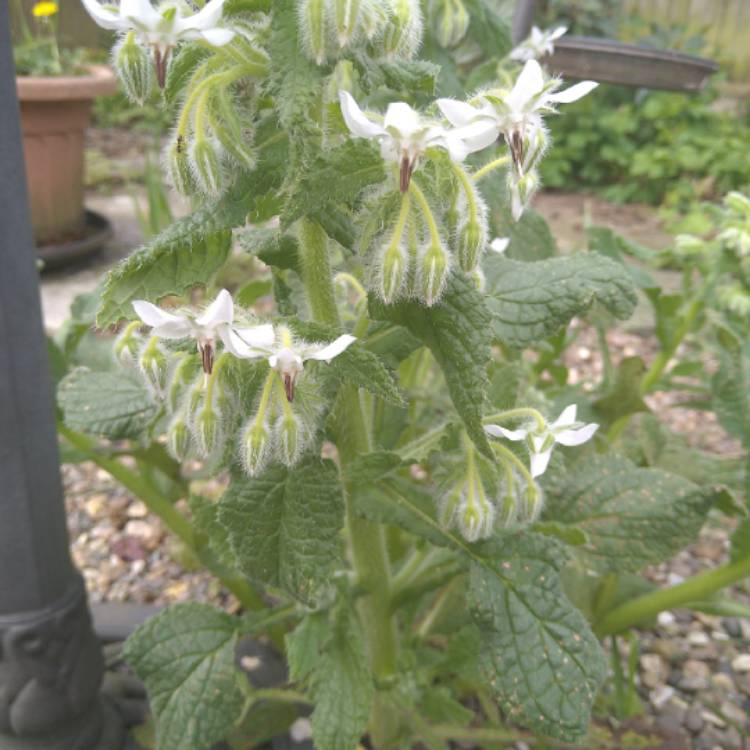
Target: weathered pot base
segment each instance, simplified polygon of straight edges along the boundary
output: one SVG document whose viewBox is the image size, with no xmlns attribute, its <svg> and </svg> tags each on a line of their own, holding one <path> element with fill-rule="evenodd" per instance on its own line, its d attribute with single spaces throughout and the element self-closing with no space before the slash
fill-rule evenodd
<svg viewBox="0 0 750 750">
<path fill-rule="evenodd" d="M 37 247 L 37 255 L 44 264 L 42 270 L 54 269 L 74 262 L 90 256 L 100 251 L 105 244 L 112 236 L 112 229 L 108 220 L 102 215 L 87 209 L 85 213 L 85 221 L 86 233 L 82 238 L 64 242 L 43 245 Z"/>
</svg>

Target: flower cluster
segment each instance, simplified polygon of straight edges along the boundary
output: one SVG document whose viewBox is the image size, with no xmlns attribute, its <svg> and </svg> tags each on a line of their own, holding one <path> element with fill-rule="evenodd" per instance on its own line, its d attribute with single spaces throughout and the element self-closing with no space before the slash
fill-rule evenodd
<svg viewBox="0 0 750 750">
<path fill-rule="evenodd" d="M 310 445 L 318 429 L 318 401 L 313 383 L 301 383 L 306 360 L 330 361 L 354 343 L 355 337 L 346 334 L 329 343 L 312 343 L 296 339 L 287 327 L 252 323 L 243 312 L 238 315 L 229 291 L 221 290 L 214 301 L 200 315 L 191 310 L 171 312 L 143 300 L 134 301 L 134 308 L 140 319 L 127 327 L 116 343 L 115 352 L 123 362 L 135 362 L 157 397 L 163 400 L 170 419 L 167 435 L 169 449 L 176 459 L 183 460 L 192 452 L 205 459 L 221 458 L 233 433 L 239 429 L 237 454 L 249 475 L 257 475 L 272 459 L 293 466 Z M 239 360 L 264 360 L 269 367 L 250 418 L 241 413 L 242 405 L 230 382 L 222 373 L 228 363 L 228 358 Z M 187 339 L 194 340 L 199 357 L 192 356 L 183 348 L 170 349 L 163 341 L 178 343 Z M 137 333 L 143 323 L 151 328 L 151 336 L 144 340 Z"/>
<path fill-rule="evenodd" d="M 356 45 L 365 45 L 374 57 L 399 58 L 411 58 L 421 43 L 423 23 L 419 0 L 299 0 L 297 7 L 299 26 L 305 51 L 320 66 L 344 51 Z"/>
<path fill-rule="evenodd" d="M 194 13 L 190 5 L 181 0 L 165 2 L 155 8 L 149 0 L 121 0 L 119 7 L 114 9 L 95 0 L 81 0 L 92 19 L 101 27 L 118 32 L 124 36 L 123 42 L 114 49 L 115 64 L 127 91 L 134 99 L 143 101 L 148 92 L 148 78 L 144 76 L 145 49 L 152 49 L 159 87 L 164 86 L 171 51 L 180 41 L 200 39 L 214 46 L 223 46 L 233 39 L 235 32 L 221 25 L 222 10 L 225 0 L 209 0 L 200 11 Z"/>
</svg>

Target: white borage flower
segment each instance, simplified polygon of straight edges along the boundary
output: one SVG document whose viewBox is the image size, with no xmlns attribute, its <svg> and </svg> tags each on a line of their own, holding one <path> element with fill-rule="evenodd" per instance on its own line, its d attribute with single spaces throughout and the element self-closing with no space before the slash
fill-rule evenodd
<svg viewBox="0 0 750 750">
<path fill-rule="evenodd" d="M 403 102 L 394 102 L 389 104 L 381 123 L 379 118 L 372 118 L 364 114 L 350 93 L 342 90 L 339 94 L 341 109 L 346 125 L 355 137 L 374 139 L 379 142 L 383 160 L 399 163 L 401 192 L 406 192 L 413 172 L 420 158 L 428 148 L 435 147 L 445 149 L 453 161 L 461 162 L 471 153 L 485 148 L 497 139 L 497 131 L 493 125 L 483 121 L 467 123 L 463 128 L 447 129 L 431 120 L 425 119 L 409 105 Z"/>
<path fill-rule="evenodd" d="M 267 328 L 264 326 L 246 329 L 235 328 L 234 332 L 242 339 L 248 334 L 246 353 L 237 355 L 246 358 L 267 357 L 269 366 L 277 371 L 281 376 L 288 401 L 293 402 L 295 382 L 304 369 L 304 362 L 308 360 L 324 361 L 328 363 L 343 352 L 355 341 L 356 337 L 346 334 L 329 343 L 311 343 L 294 339 L 289 329 L 285 326 L 278 326 L 270 343 L 259 343 L 258 328 Z M 267 325 L 273 332 L 273 326 Z"/>
<path fill-rule="evenodd" d="M 506 237 L 502 238 L 499 237 L 494 239 L 490 243 L 490 247 L 493 252 L 500 254 L 504 254 L 508 247 L 510 243 L 510 238 Z"/>
<path fill-rule="evenodd" d="M 533 59 L 537 59 L 554 53 L 554 42 L 563 36 L 567 31 L 567 27 L 561 26 L 553 29 L 543 30 L 533 25 L 529 36 L 522 42 L 513 49 L 509 55 L 510 59 L 523 62 Z"/>
<path fill-rule="evenodd" d="M 511 91 L 491 90 L 478 95 L 477 105 L 450 99 L 438 99 L 437 104 L 450 123 L 460 129 L 474 123 L 483 123 L 487 128 L 491 122 L 498 132 L 502 132 L 509 145 L 515 166 L 522 173 L 526 155 L 523 149 L 531 147 L 536 151 L 543 150 L 546 140 L 542 116 L 548 113 L 554 113 L 556 104 L 573 102 L 590 93 L 599 84 L 593 81 L 583 81 L 558 92 L 562 79 L 554 77 L 546 79 L 539 63 L 530 59 L 524 66 Z"/>
<path fill-rule="evenodd" d="M 169 312 L 145 300 L 137 300 L 132 303 L 136 313 L 145 324 L 152 327 L 154 336 L 165 339 L 179 339 L 191 337 L 196 341 L 202 360 L 204 372 L 208 374 L 212 372 L 216 340 L 220 339 L 228 351 L 236 357 L 251 357 L 251 347 L 269 345 L 275 340 L 272 325 L 263 325 L 238 329 L 234 325 L 234 304 L 230 293 L 223 288 L 212 303 L 199 315 L 189 312 L 178 314 Z"/>
<path fill-rule="evenodd" d="M 104 5 L 96 0 L 82 0 L 84 7 L 95 22 L 103 28 L 123 33 L 135 31 L 143 44 L 153 49 L 159 87 L 164 87 L 169 52 L 181 41 L 201 39 L 214 46 L 223 46 L 233 39 L 234 31 L 220 25 L 225 0 L 209 0 L 200 11 L 194 12 L 189 4 L 180 0 L 163 2 L 155 8 L 149 0 L 121 0 L 119 6 Z"/>
<path fill-rule="evenodd" d="M 514 441 L 526 441 L 530 451 L 530 472 L 532 477 L 537 477 L 543 474 L 549 463 L 554 445 L 558 443 L 565 446 L 575 446 L 580 445 L 589 440 L 597 430 L 599 425 L 594 423 L 584 424 L 576 421 L 577 405 L 570 405 L 563 410 L 558 419 L 548 425 L 543 429 L 534 423 L 525 428 L 514 430 L 509 430 L 498 425 L 485 425 L 485 432 L 494 437 L 502 437 Z"/>
</svg>

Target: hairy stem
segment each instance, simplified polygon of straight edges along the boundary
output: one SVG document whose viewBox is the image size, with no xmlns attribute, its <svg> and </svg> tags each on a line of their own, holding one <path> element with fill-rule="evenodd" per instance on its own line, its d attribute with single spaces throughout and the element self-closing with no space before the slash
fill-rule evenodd
<svg viewBox="0 0 750 750">
<path fill-rule="evenodd" d="M 505 155 L 490 162 L 479 169 L 472 175 L 472 180 L 477 182 L 487 175 L 494 171 L 494 170 L 507 164 L 510 160 L 509 156 Z"/>
<path fill-rule="evenodd" d="M 258 594 L 252 589 L 244 578 L 228 573 L 215 561 L 207 548 L 199 542 L 188 519 L 179 512 L 170 501 L 142 478 L 119 461 L 103 454 L 97 449 L 95 441 L 58 423 L 58 431 L 73 447 L 86 454 L 87 458 L 106 471 L 116 480 L 143 502 L 147 508 L 161 519 L 170 531 L 176 535 L 201 561 L 206 567 L 242 604 L 247 610 L 258 610 L 266 607 Z"/>
<path fill-rule="evenodd" d="M 352 493 L 355 487 L 346 485 L 346 520 L 353 565 L 359 584 L 368 593 L 359 600 L 360 616 L 368 651 L 371 668 L 377 682 L 385 682 L 395 673 L 398 650 L 397 630 L 390 606 L 390 568 L 384 531 L 381 525 L 359 518 L 354 511 Z M 315 321 L 337 327 L 341 326 L 335 301 L 326 234 L 319 225 L 304 219 L 301 230 L 300 264 L 307 298 Z M 347 385 L 340 395 L 336 429 L 338 450 L 343 467 L 359 455 L 371 451 L 370 432 L 358 389 Z M 396 718 L 388 708 L 383 693 L 377 692 L 370 719 L 370 734 L 376 750 L 384 750 L 391 745 L 397 729 Z"/>
</svg>

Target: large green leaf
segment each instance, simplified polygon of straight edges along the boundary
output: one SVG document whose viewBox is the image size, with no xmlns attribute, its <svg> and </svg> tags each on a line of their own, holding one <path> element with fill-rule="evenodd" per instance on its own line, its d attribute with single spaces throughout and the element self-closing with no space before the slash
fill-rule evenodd
<svg viewBox="0 0 750 750">
<path fill-rule="evenodd" d="M 559 570 L 564 558 L 559 547 L 552 539 L 526 532 L 518 535 L 509 535 L 495 543 L 492 558 L 474 562 L 471 566 L 468 603 L 473 618 L 481 633 L 484 668 L 493 689 L 509 719 L 527 725 L 536 732 L 568 741 L 581 740 L 587 732 L 592 704 L 606 672 L 606 658 L 582 614 L 569 603 L 560 585 Z"/>
<path fill-rule="evenodd" d="M 377 355 L 361 346 L 355 344 L 331 361 L 329 368 L 332 375 L 340 380 L 365 389 L 392 404 L 403 407 L 404 402 L 399 389 L 392 374 L 383 364 Z"/>
<path fill-rule="evenodd" d="M 333 615 L 333 622 L 329 623 L 324 613 L 311 613 L 287 639 L 292 675 L 294 679 L 308 681 L 315 708 L 312 715 L 313 737 L 316 750 L 353 750 L 357 747 L 368 720 L 374 690 L 360 628 L 349 606 L 336 608 Z"/>
<path fill-rule="evenodd" d="M 369 309 L 373 319 L 388 320 L 404 327 L 429 347 L 442 370 L 454 405 L 472 439 L 479 449 L 489 457 L 494 456 L 482 426 L 483 409 L 488 388 L 487 367 L 491 357 L 490 346 L 490 318 L 482 297 L 469 281 L 461 275 L 455 273 L 450 279 L 440 303 L 428 308 L 414 300 L 393 305 L 385 305 L 372 294 L 369 300 Z"/>
<path fill-rule="evenodd" d="M 330 204 L 353 203 L 364 188 L 382 181 L 385 175 L 382 159 L 377 149 L 366 140 L 348 140 L 341 145 L 327 152 L 322 153 L 310 163 L 302 173 L 286 205 L 282 218 L 283 223 L 287 225 L 301 217 L 307 215 L 317 218 Z"/>
<path fill-rule="evenodd" d="M 228 532 L 229 542 L 242 571 L 251 578 L 267 585 L 284 588 L 292 595 L 306 601 L 310 600 L 315 592 L 327 579 L 333 567 L 340 560 L 341 548 L 339 535 L 343 525 L 344 503 L 337 470 L 333 462 L 311 459 L 291 469 L 276 464 L 257 478 L 235 478 L 220 501 L 218 519 Z"/>
<path fill-rule="evenodd" d="M 484 265 L 487 282 L 487 305 L 492 315 L 492 329 L 496 337 L 509 346 L 522 347 L 538 343 L 569 323 L 573 317 L 584 313 L 596 302 L 602 305 L 618 319 L 625 319 L 633 312 L 637 298 L 630 276 L 622 265 L 595 253 L 584 253 L 576 255 L 528 263 L 513 260 L 495 255 L 487 259 Z"/>
<path fill-rule="evenodd" d="M 93 372 L 82 368 L 73 371 L 60 382 L 57 393 L 59 405 L 63 412 L 65 424 L 72 429 L 113 439 L 131 438 L 138 437 L 154 417 L 157 411 L 157 406 L 151 393 L 137 375 L 129 371 L 109 372 Z"/>
<path fill-rule="evenodd" d="M 583 530 L 588 538 L 587 542 L 576 549 L 576 555 L 582 558 L 586 567 L 602 572 L 637 571 L 648 565 L 665 561 L 696 538 L 713 500 L 713 491 L 709 488 L 702 488 L 684 478 L 653 468 L 638 468 L 623 456 L 597 455 L 587 459 L 547 488 L 547 517 L 560 523 L 574 525 Z"/>
<path fill-rule="evenodd" d="M 731 349 L 726 348 L 721 351 L 720 365 L 712 379 L 711 384 L 714 410 L 721 424 L 729 434 L 741 440 L 745 448 L 750 447 L 750 345 L 746 344 Z"/>
<path fill-rule="evenodd" d="M 241 715 L 244 701 L 240 680 L 245 678 L 235 669 L 234 650 L 237 635 L 233 618 L 205 604 L 187 603 L 171 607 L 139 627 L 128 639 L 122 654 L 145 685 L 157 724 L 157 750 L 206 750 L 224 737 Z"/>
</svg>

